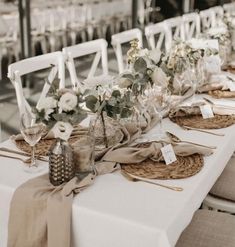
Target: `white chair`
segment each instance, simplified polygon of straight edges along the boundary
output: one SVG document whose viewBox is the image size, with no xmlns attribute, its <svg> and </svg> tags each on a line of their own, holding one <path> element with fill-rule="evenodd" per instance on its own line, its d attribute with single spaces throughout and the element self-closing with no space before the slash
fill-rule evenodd
<svg viewBox="0 0 235 247">
<path fill-rule="evenodd" d="M 203 207 L 209 209 L 211 209 L 217 211 L 224 211 L 230 213 L 235 214 L 235 157 L 233 154 L 233 156 L 229 161 L 227 165 L 218 179 L 212 188 L 209 195 L 208 194 L 203 203 Z"/>
<path fill-rule="evenodd" d="M 111 42 L 115 52 L 118 64 L 119 73 L 123 73 L 124 71 L 124 66 L 125 68 L 123 56 L 122 49 L 121 45 L 125 43 L 129 42 L 135 39 L 138 39 L 139 41 L 139 46 L 142 47 L 143 47 L 143 43 L 142 34 L 141 30 L 137 29 L 133 29 L 116 34 L 112 35 L 112 40 Z"/>
<path fill-rule="evenodd" d="M 103 39 L 98 39 L 96 40 L 95 40 L 83 43 L 77 45 L 64 48 L 63 47 L 63 52 L 66 58 L 66 64 L 70 74 L 71 81 L 74 87 L 78 87 L 82 85 L 77 76 L 74 59 L 77 58 L 92 54 L 96 54 L 94 59 L 90 70 L 87 78 L 95 77 L 94 76 L 96 71 L 99 63 L 101 59 L 101 62 L 103 71 L 102 75 L 108 75 L 108 69 L 107 48 L 107 41 Z"/>
<path fill-rule="evenodd" d="M 175 17 L 168 19 L 164 21 L 166 25 L 169 30 L 169 35 L 167 35 L 167 37 L 169 40 L 167 41 L 169 46 L 171 47 L 172 46 L 172 42 L 176 39 L 180 39 L 184 41 L 185 39 L 184 27 L 183 22 L 183 18 L 181 17 Z"/>
<path fill-rule="evenodd" d="M 16 15 L 0 15 L 0 81 L 2 78 L 3 74 L 1 70 L 2 68 L 2 59 L 4 55 L 8 55 L 8 62 L 11 63 L 13 55 L 15 57 L 16 61 L 19 60 L 19 51 L 18 30 L 18 24 L 17 26 L 18 16 Z"/>
<path fill-rule="evenodd" d="M 201 31 L 200 24 L 200 17 L 198 13 L 188 13 L 190 14 L 185 14 L 183 15 L 183 19 L 185 35 L 185 40 L 189 40 L 193 38 L 198 37 Z"/>
<path fill-rule="evenodd" d="M 64 62 L 64 58 L 62 52 L 57 52 L 51 53 L 22 60 L 12 64 L 8 68 L 8 77 L 14 85 L 20 114 L 27 112 L 32 114 L 31 108 L 24 95 L 21 77 L 27 74 L 49 68 L 52 68 L 49 74 L 48 79 L 44 85 L 43 89 L 38 102 L 40 102 L 47 94 L 51 84 L 55 78 L 57 74 L 60 81 L 59 88 L 65 88 Z"/>
<path fill-rule="evenodd" d="M 145 34 L 148 44 L 149 48 L 152 49 L 164 50 L 167 52 L 170 50 L 171 46 L 171 36 L 170 31 L 167 27 L 167 26 L 165 22 L 162 22 L 147 26 L 145 29 Z"/>
<path fill-rule="evenodd" d="M 223 8 L 225 12 L 231 13 L 235 11 L 235 2 L 231 2 L 233 3 L 228 3 L 223 5 Z"/>
<path fill-rule="evenodd" d="M 216 6 L 209 9 L 212 10 L 214 13 L 214 21 L 215 21 L 214 25 L 217 26 L 217 27 L 222 25 L 223 24 L 224 10 L 221 6 Z"/>
<path fill-rule="evenodd" d="M 210 9 L 205 9 L 207 10 L 200 11 L 201 27 L 202 32 L 203 32 L 213 27 L 215 27 L 215 22 L 216 24 L 215 17 L 215 13 Z"/>
</svg>

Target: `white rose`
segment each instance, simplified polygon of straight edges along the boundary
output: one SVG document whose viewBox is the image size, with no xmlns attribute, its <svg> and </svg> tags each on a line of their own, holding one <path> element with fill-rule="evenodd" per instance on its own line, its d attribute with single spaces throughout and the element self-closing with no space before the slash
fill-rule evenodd
<svg viewBox="0 0 235 247">
<path fill-rule="evenodd" d="M 54 126 L 52 129 L 52 131 L 54 135 L 55 138 L 59 138 L 66 141 L 68 140 L 73 130 L 73 126 L 70 123 L 66 122 L 58 121 Z"/>
<path fill-rule="evenodd" d="M 45 109 L 52 109 L 57 107 L 57 101 L 52 97 L 48 97 L 44 98 L 45 99 L 39 101 L 36 107 L 39 111 L 43 110 L 43 109 L 47 110 Z"/>
<path fill-rule="evenodd" d="M 168 84 L 168 80 L 167 76 L 163 70 L 161 68 L 157 67 L 156 67 L 151 76 L 151 78 L 154 84 L 155 83 L 156 85 L 160 85 L 166 87 Z"/>
<path fill-rule="evenodd" d="M 78 103 L 77 98 L 75 95 L 68 92 L 64 94 L 63 94 L 60 99 L 58 103 L 59 108 L 63 111 L 67 112 L 72 110 L 76 107 L 77 103 Z"/>
</svg>

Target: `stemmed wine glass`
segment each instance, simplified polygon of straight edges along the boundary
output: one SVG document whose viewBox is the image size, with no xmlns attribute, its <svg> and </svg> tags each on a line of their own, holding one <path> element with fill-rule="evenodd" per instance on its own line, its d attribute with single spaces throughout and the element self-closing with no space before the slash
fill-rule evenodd
<svg viewBox="0 0 235 247">
<path fill-rule="evenodd" d="M 161 87 L 157 86 L 154 86 L 153 89 L 153 93 L 155 97 L 155 99 L 153 102 L 155 110 L 159 117 L 159 135 L 158 133 L 159 138 L 161 138 L 165 137 L 165 133 L 163 130 L 163 126 L 162 121 L 165 113 L 166 113 L 169 111 L 171 99 L 169 90 L 166 88 Z"/>
<path fill-rule="evenodd" d="M 199 86 L 203 83 L 205 79 L 204 68 L 204 64 L 203 59 L 200 59 L 196 64 L 191 66 L 191 83 L 193 91 L 192 102 L 191 102 L 192 104 L 195 103 L 195 96 L 198 86 Z"/>
<path fill-rule="evenodd" d="M 31 173 L 40 171 L 41 169 L 39 168 L 35 158 L 35 146 L 39 141 L 40 140 L 45 129 L 45 125 L 41 122 L 36 122 L 36 118 L 34 115 L 27 113 L 23 113 L 20 118 L 20 130 L 22 135 L 24 139 L 30 146 L 32 151 L 31 152 L 31 162 L 27 168 L 25 169 L 27 172 L 31 172 Z"/>
</svg>

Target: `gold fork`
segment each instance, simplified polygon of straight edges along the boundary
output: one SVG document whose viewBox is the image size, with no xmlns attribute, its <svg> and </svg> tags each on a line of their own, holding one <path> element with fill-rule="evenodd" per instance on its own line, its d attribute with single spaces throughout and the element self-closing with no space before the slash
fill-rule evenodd
<svg viewBox="0 0 235 247">
<path fill-rule="evenodd" d="M 183 191 L 183 188 L 179 187 L 165 185 L 158 183 L 143 179 L 143 178 L 132 176 L 131 174 L 127 173 L 122 170 L 121 172 L 124 177 L 130 181 L 135 182 L 144 182 L 158 186 L 168 189 L 175 191 Z"/>
</svg>

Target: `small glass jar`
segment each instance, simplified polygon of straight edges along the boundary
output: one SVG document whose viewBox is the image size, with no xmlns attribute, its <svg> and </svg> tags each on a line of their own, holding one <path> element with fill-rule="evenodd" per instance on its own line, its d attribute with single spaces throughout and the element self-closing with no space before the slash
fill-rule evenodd
<svg viewBox="0 0 235 247">
<path fill-rule="evenodd" d="M 88 135 L 84 135 L 80 137 L 79 138 L 73 145 L 73 150 L 74 156 L 73 154 L 75 165 L 75 171 L 76 175 L 86 174 L 95 172 L 94 159 L 94 139 L 92 136 Z"/>
</svg>

